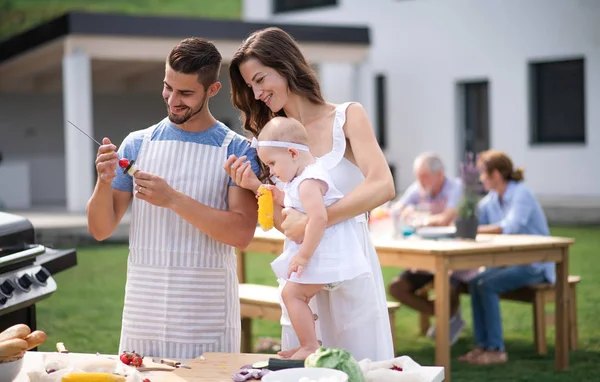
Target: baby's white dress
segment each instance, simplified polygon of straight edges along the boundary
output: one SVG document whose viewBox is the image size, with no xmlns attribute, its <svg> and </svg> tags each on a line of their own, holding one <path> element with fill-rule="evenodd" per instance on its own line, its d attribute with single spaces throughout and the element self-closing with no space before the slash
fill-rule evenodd
<svg viewBox="0 0 600 382">
<path fill-rule="evenodd" d="M 326 228 L 319 244 L 300 277 L 294 272 L 288 280 L 287 275 L 291 259 L 299 253 L 301 245 L 297 244 L 291 240 L 286 238 L 283 253 L 272 262 L 271 266 L 278 278 L 302 284 L 325 284 L 330 286 L 341 281 L 350 280 L 362 274 L 371 272 L 370 267 L 362 250 L 362 246 L 357 236 L 356 220 L 352 218 Z M 284 206 L 293 208 L 306 214 L 302 205 L 299 194 L 300 184 L 307 179 L 317 179 L 327 184 L 327 191 L 323 197 L 325 206 L 329 206 L 344 196 L 335 186 L 330 176 L 318 158 L 316 162 L 306 167 L 302 173 L 291 181 L 284 185 L 283 189 L 285 193 Z"/>
</svg>

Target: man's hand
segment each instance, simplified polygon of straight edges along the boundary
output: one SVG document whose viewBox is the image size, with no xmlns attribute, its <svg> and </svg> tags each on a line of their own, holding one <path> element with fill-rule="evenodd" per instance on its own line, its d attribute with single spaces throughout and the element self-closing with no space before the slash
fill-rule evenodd
<svg viewBox="0 0 600 382">
<path fill-rule="evenodd" d="M 98 175 L 98 181 L 105 184 L 111 184 L 116 175 L 116 171 L 118 159 L 118 154 L 116 151 L 116 146 L 112 144 L 109 138 L 103 138 L 102 143 L 104 144 L 98 148 L 96 161 L 95 162 Z"/>
<path fill-rule="evenodd" d="M 230 177 L 234 183 L 243 188 L 248 189 L 256 193 L 261 184 L 255 173 L 252 170 L 250 161 L 246 161 L 247 157 L 245 156 L 238 158 L 234 155 L 230 155 L 224 163 L 223 168 Z"/>
<path fill-rule="evenodd" d="M 415 214 L 415 209 L 413 205 L 408 205 L 402 209 L 400 215 L 401 219 L 405 222 L 409 222 L 414 218 Z"/>
<path fill-rule="evenodd" d="M 135 185 L 135 197 L 145 201 L 156 206 L 168 208 L 178 193 L 178 192 L 168 185 L 165 180 L 158 176 L 141 171 L 137 171 L 134 175 Z"/>
<path fill-rule="evenodd" d="M 309 259 L 308 259 L 301 255 L 295 255 L 291 260 L 289 268 L 287 277 L 290 278 L 292 273 L 296 272 L 297 276 L 300 277 L 308 263 Z"/>
</svg>

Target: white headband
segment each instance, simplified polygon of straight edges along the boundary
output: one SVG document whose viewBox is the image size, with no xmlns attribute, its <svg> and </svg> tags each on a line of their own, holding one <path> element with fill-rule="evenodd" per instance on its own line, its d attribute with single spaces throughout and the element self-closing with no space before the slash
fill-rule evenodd
<svg viewBox="0 0 600 382">
<path fill-rule="evenodd" d="M 266 147 L 270 147 L 291 148 L 295 148 L 295 149 L 308 152 L 309 150 L 308 146 L 301 144 L 283 141 L 259 141 L 253 136 L 251 143 L 251 148 Z"/>
</svg>

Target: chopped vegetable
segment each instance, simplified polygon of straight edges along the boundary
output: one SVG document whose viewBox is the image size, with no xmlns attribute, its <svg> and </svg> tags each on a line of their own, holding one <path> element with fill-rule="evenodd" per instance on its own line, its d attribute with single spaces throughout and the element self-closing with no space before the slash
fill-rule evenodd
<svg viewBox="0 0 600 382">
<path fill-rule="evenodd" d="M 348 382 L 364 382 L 364 375 L 357 361 L 348 351 L 341 349 L 336 349 L 320 348 L 314 353 L 308 356 L 305 361 L 305 367 L 318 367 L 336 369 L 345 372 L 349 378 Z"/>
</svg>

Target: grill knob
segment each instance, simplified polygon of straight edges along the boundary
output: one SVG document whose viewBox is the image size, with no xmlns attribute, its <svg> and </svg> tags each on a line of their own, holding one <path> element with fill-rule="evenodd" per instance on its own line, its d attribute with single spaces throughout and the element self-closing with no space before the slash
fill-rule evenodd
<svg viewBox="0 0 600 382">
<path fill-rule="evenodd" d="M 24 290 L 28 290 L 32 284 L 33 283 L 33 279 L 27 274 L 25 274 L 19 278 L 17 282 L 18 282 L 19 286 L 21 286 Z"/>
<path fill-rule="evenodd" d="M 5 296 L 10 297 L 15 289 L 15 286 L 13 282 L 9 280 L 5 280 L 1 285 L 0 283 L 0 290 Z"/>
<path fill-rule="evenodd" d="M 0 296 L 0 306 L 4 305 L 7 301 L 8 300 L 7 297 L 3 296 Z"/>
<path fill-rule="evenodd" d="M 51 275 L 45 268 L 41 268 L 35 275 L 35 277 L 39 283 L 44 284 L 45 284 L 47 280 Z"/>
</svg>

